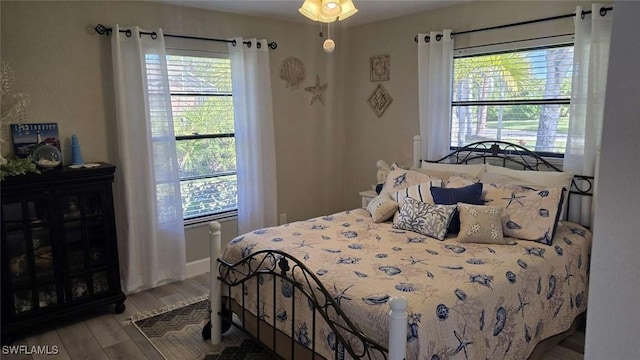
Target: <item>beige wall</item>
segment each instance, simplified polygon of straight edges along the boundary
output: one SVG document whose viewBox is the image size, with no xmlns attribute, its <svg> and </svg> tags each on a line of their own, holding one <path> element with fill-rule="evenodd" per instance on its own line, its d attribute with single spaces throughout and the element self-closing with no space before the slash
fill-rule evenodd
<svg viewBox="0 0 640 360">
<path fill-rule="evenodd" d="M 360 206 L 358 192 L 369 188 L 376 180 L 375 162 L 380 159 L 410 163 L 412 155 L 411 138 L 418 133 L 417 48 L 412 38 L 418 33 L 448 28 L 458 31 L 574 12 L 578 2 L 564 1 L 478 1 L 353 28 L 331 30 L 338 46 L 332 55 L 322 53 L 317 24 L 295 23 L 138 1 L 3 1 L 1 5 L 1 55 L 16 71 L 15 91 L 29 93 L 32 101 L 27 111 L 28 122 L 58 122 L 66 161 L 70 159 L 70 135 L 77 134 L 81 143 L 84 160 L 116 163 L 115 123 L 110 43 L 109 38 L 97 35 L 92 29 L 98 22 L 107 25 L 138 25 L 144 28 L 162 27 L 166 33 L 223 38 L 236 36 L 265 38 L 277 41 L 278 49 L 270 52 L 276 143 L 278 194 L 278 213 L 287 213 L 289 222 Z M 573 32 L 572 19 L 455 37 L 456 47 L 490 43 Z M 377 84 L 369 81 L 369 57 L 382 54 L 391 54 L 391 80 L 382 83 L 395 100 L 381 118 L 377 117 L 365 102 Z M 290 56 L 299 57 L 306 65 L 306 79 L 298 90 L 292 91 L 286 88 L 278 73 L 280 62 Z M 207 227 L 187 228 L 187 262 L 202 259 L 208 254 Z M 309 105 L 310 95 L 302 89 L 314 83 L 316 74 L 329 85 L 325 95 L 325 105 Z M 216 43 L 167 40 L 167 46 L 191 49 L 202 47 L 221 48 Z M 224 240 L 228 240 L 236 235 L 236 222 L 223 223 Z"/>
<path fill-rule="evenodd" d="M 339 55 L 326 56 L 322 51 L 317 28 L 314 24 L 291 23 L 146 2 L 8 1 L 1 2 L 1 59 L 10 64 L 16 72 L 15 91 L 30 94 L 31 102 L 27 110 L 28 122 L 58 122 L 65 160 L 70 161 L 70 136 L 77 133 L 85 162 L 97 161 L 116 162 L 114 105 L 110 39 L 96 34 L 92 29 L 98 23 L 109 25 L 138 25 L 144 28 L 162 27 L 166 33 L 221 38 L 237 36 L 266 38 L 278 42 L 278 49 L 270 52 L 276 140 L 279 213 L 287 213 L 290 222 L 342 210 L 342 124 L 330 99 L 337 90 L 334 67 Z M 306 65 L 306 78 L 300 88 L 294 91 L 288 90 L 278 74 L 281 61 L 290 55 L 300 58 Z M 201 259 L 209 253 L 205 227 L 187 229 L 187 261 Z M 325 104 L 309 104 L 310 94 L 302 89 L 315 83 L 315 74 L 330 85 L 325 93 Z M 194 41 L 178 41 L 167 40 L 167 45 L 183 48 L 216 47 L 210 43 Z M 236 232 L 235 220 L 224 224 L 224 238 L 229 240 Z M 339 43 L 339 31 L 334 35 Z"/>
<path fill-rule="evenodd" d="M 344 30 L 344 46 L 348 60 L 344 74 L 344 91 L 353 101 L 341 109 L 347 141 L 345 152 L 345 167 L 344 204 L 346 208 L 354 208 L 360 205 L 359 191 L 369 189 L 376 180 L 376 161 L 380 159 L 410 165 L 413 157 L 412 142 L 413 136 L 419 134 L 417 63 L 417 45 L 413 40 L 415 35 L 448 28 L 455 32 L 571 13 L 575 12 L 577 4 L 586 4 L 590 10 L 589 2 L 555 1 L 477 1 L 443 8 L 404 17 Z M 553 35 L 573 33 L 573 20 L 568 19 L 498 30 L 455 36 L 455 48 Z M 394 100 L 380 119 L 376 116 L 367 103 L 368 98 L 378 84 L 369 80 L 369 57 L 388 53 L 391 58 L 390 81 L 381 82 Z"/>
</svg>

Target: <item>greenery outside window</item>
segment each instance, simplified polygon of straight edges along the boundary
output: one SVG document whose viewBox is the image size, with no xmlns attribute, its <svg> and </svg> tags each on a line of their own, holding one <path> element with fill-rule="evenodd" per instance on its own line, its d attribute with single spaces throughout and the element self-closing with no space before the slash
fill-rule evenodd
<svg viewBox="0 0 640 360">
<path fill-rule="evenodd" d="M 201 54 L 197 56 L 176 54 L 167 55 L 167 60 L 180 178 L 185 223 L 195 223 L 211 219 L 237 215 L 237 185 L 233 103 L 230 61 L 226 54 L 210 53 Z"/>
<path fill-rule="evenodd" d="M 488 140 L 500 140 L 515 143 L 544 156 L 563 157 L 567 137 L 569 116 L 573 58 L 572 36 L 562 36 L 552 39 L 543 39 L 456 50 L 454 57 L 452 109 L 451 122 L 451 148 L 455 149 L 477 141 Z"/>
</svg>

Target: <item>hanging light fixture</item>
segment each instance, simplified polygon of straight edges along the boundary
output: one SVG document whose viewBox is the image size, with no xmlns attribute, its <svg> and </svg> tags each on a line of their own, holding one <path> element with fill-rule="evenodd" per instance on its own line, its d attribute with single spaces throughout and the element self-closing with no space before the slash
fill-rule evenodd
<svg viewBox="0 0 640 360">
<path fill-rule="evenodd" d="M 300 13 L 311 20 L 329 24 L 336 21 L 341 21 L 353 15 L 358 12 L 352 0 L 305 0 L 299 11 Z M 335 49 L 335 42 L 330 37 L 330 28 L 329 31 L 329 35 L 322 45 L 325 52 L 330 53 Z"/>
<path fill-rule="evenodd" d="M 321 7 L 320 11 L 322 15 L 326 16 L 328 18 L 337 18 L 342 12 L 342 8 L 339 0 L 322 0 Z"/>
<path fill-rule="evenodd" d="M 335 47 L 335 42 L 329 37 L 331 36 L 330 29 L 330 24 L 327 24 L 328 30 L 328 34 L 327 38 L 323 43 L 323 49 L 325 53 L 331 53 L 334 51 Z"/>
<path fill-rule="evenodd" d="M 318 21 L 318 18 L 320 13 L 320 9 L 321 5 L 320 0 L 305 0 L 302 6 L 299 10 L 300 13 L 306 17 L 314 21 Z"/>
<path fill-rule="evenodd" d="M 352 1 L 353 0 L 342 0 L 341 3 L 342 12 L 339 16 L 338 20 L 341 21 L 353 15 L 358 12 L 358 9 L 356 9 Z"/>
</svg>

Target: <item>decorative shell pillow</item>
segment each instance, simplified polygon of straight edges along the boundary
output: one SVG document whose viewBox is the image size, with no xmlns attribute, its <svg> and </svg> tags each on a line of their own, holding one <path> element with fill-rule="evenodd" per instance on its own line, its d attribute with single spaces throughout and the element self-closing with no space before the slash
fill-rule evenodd
<svg viewBox="0 0 640 360">
<path fill-rule="evenodd" d="M 443 240 L 447 233 L 447 229 L 457 205 L 442 205 L 430 204 L 419 201 L 412 198 L 406 198 L 403 205 L 400 207 L 399 214 L 392 224 L 393 228 L 407 230 L 411 231 L 441 240 Z"/>
<path fill-rule="evenodd" d="M 541 190 L 553 187 L 564 187 L 566 190 L 563 197 L 563 204 L 560 219 L 564 219 L 567 211 L 569 191 L 571 188 L 574 175 L 572 172 L 518 170 L 486 164 L 486 172 L 480 176 L 480 181 L 484 183 L 507 184 L 515 184 Z"/>
<path fill-rule="evenodd" d="M 378 223 L 383 222 L 387 220 L 393 216 L 396 212 L 398 208 L 398 203 L 391 198 L 388 194 L 383 194 L 378 196 L 371 200 L 367 206 L 367 209 L 372 216 L 374 223 Z"/>
<path fill-rule="evenodd" d="M 457 240 L 463 243 L 473 243 L 494 244 L 511 245 L 516 243 L 508 238 L 504 238 L 502 228 L 502 216 L 503 208 L 498 206 L 494 206 L 474 205 L 462 203 L 458 203 L 457 208 L 460 218 L 460 229 Z"/>
<path fill-rule="evenodd" d="M 487 205 L 503 207 L 502 218 L 502 227 L 504 235 L 525 240 L 531 240 L 550 245 L 554 236 L 562 207 L 564 188 L 558 187 L 536 190 L 523 186 L 507 184 L 483 184 L 486 191 L 485 200 Z"/>
<path fill-rule="evenodd" d="M 384 194 L 393 193 L 417 184 L 433 182 L 441 185 L 441 179 L 429 176 L 416 171 L 402 169 L 398 168 L 394 169 L 392 165 L 392 169 L 388 174 L 380 194 Z"/>
</svg>

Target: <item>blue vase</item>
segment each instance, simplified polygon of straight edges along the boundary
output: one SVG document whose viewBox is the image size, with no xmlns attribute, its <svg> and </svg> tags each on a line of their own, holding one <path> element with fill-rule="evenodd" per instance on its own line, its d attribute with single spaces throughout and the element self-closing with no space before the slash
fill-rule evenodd
<svg viewBox="0 0 640 360">
<path fill-rule="evenodd" d="M 72 145 L 72 164 L 83 164 L 83 161 L 80 149 L 80 146 L 76 135 L 74 133 L 71 138 L 72 142 L 71 147 Z"/>
</svg>

